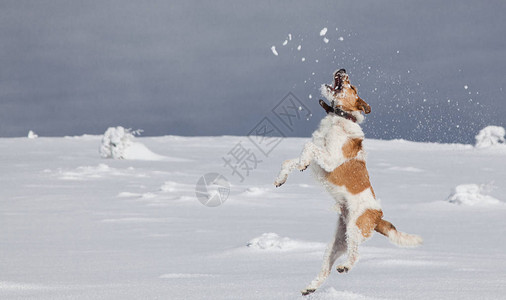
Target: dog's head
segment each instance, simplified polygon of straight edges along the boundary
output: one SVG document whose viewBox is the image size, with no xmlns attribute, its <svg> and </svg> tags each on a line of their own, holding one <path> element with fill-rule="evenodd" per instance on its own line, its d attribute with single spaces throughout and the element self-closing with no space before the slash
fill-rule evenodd
<svg viewBox="0 0 506 300">
<path fill-rule="evenodd" d="M 335 103 L 335 106 L 345 111 L 352 112 L 358 111 L 364 112 L 364 114 L 369 114 L 371 111 L 371 107 L 362 99 L 358 95 L 356 87 L 350 84 L 349 77 L 345 69 L 341 69 L 334 72 L 333 79 L 333 86 L 325 85 L 322 91 L 326 98 L 330 101 Z"/>
</svg>

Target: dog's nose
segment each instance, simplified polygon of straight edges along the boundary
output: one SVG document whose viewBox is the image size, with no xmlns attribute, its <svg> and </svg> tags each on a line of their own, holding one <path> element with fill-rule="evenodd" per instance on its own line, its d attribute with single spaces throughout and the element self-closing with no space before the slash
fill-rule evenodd
<svg viewBox="0 0 506 300">
<path fill-rule="evenodd" d="M 371 107 L 369 105 L 365 105 L 363 108 L 363 110 L 365 114 L 369 114 L 371 111 Z"/>
<path fill-rule="evenodd" d="M 343 69 L 338 70 L 336 73 L 346 73 L 346 71 L 343 67 Z"/>
</svg>

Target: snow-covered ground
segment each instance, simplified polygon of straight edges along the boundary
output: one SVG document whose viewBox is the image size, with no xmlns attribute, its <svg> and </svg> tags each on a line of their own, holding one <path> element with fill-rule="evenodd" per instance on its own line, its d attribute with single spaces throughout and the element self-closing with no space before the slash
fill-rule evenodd
<svg viewBox="0 0 506 300">
<path fill-rule="evenodd" d="M 267 157 L 263 156 L 254 171 L 241 182 L 224 163 L 223 157 L 240 141 L 248 143 L 247 137 L 172 137 L 136 138 L 153 153 L 163 156 L 158 160 L 117 160 L 101 158 L 98 151 L 102 139 L 98 135 L 66 138 L 16 138 L 0 139 L 1 183 L 0 204 L 0 299 L 301 299 L 299 291 L 307 285 L 319 271 L 325 246 L 332 235 L 337 218 L 330 197 L 315 182 L 309 172 L 292 174 L 285 185 L 277 190 L 272 184 L 283 159 L 297 156 L 306 139 L 296 138 L 284 139 Z M 401 249 L 390 244 L 383 236 L 377 235 L 360 247 L 361 260 L 349 274 L 339 274 L 334 271 L 322 288 L 305 299 L 504 299 L 506 292 L 506 149 L 476 149 L 471 146 L 412 143 L 404 141 L 366 140 L 365 146 L 368 151 L 368 165 L 376 195 L 381 199 L 385 217 L 403 231 L 422 235 L 425 245 L 414 249 Z M 219 207 L 206 207 L 196 199 L 195 186 L 200 176 L 209 172 L 221 173 L 230 180 L 231 186 L 229 199 Z M 488 197 L 476 195 L 490 189 Z"/>
</svg>

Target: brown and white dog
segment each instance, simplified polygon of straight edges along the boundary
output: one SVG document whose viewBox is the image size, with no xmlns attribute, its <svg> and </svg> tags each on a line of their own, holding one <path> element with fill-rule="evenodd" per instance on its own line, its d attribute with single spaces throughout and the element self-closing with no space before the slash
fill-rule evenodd
<svg viewBox="0 0 506 300">
<path fill-rule="evenodd" d="M 312 140 L 305 145 L 299 158 L 287 160 L 283 163 L 275 184 L 277 188 L 285 183 L 290 172 L 297 168 L 302 171 L 310 166 L 317 178 L 323 185 L 336 201 L 336 207 L 340 213 L 338 224 L 334 238 L 327 248 L 321 271 L 315 279 L 301 292 L 306 295 L 315 291 L 327 278 L 336 259 L 346 252 L 348 258 L 336 268 L 339 273 L 348 272 L 358 260 L 358 246 L 372 235 L 376 231 L 388 237 L 391 242 L 399 246 L 416 246 L 422 243 L 421 237 L 400 232 L 389 222 L 383 219 L 383 213 L 372 188 L 365 162 L 366 154 L 362 147 L 364 133 L 359 125 L 364 119 L 362 112 L 368 114 L 371 110 L 370 106 L 358 96 L 356 87 L 350 84 L 349 77 L 343 68 L 334 73 L 334 86 L 322 85 L 321 91 L 323 96 L 332 103 L 330 107 L 321 99 L 320 104 L 328 114 L 321 122 L 318 129 L 312 134 Z"/>
</svg>

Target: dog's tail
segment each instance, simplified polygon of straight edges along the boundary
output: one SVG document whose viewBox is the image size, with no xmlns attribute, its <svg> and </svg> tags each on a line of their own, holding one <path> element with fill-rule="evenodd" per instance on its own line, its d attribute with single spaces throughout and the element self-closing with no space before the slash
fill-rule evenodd
<svg viewBox="0 0 506 300">
<path fill-rule="evenodd" d="M 398 231 L 397 230 L 394 225 L 387 221 L 382 219 L 375 227 L 375 231 L 379 232 L 389 238 L 390 242 L 398 246 L 405 247 L 413 247 L 418 246 L 422 244 L 423 240 L 420 236 L 406 233 Z"/>
</svg>

